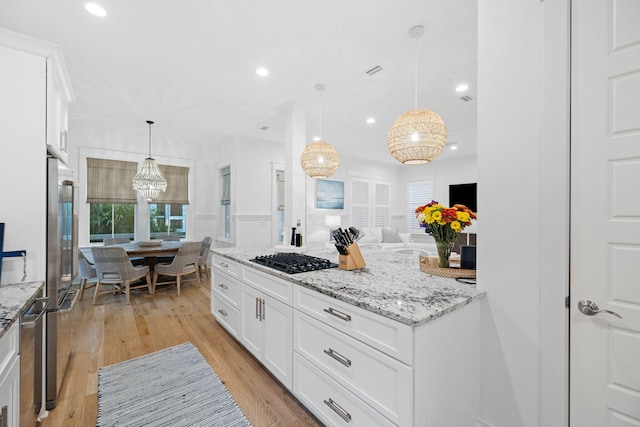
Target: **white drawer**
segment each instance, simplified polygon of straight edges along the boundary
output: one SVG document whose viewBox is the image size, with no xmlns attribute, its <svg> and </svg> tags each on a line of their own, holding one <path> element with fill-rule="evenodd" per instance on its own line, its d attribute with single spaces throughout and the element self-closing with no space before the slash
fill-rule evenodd
<svg viewBox="0 0 640 427">
<path fill-rule="evenodd" d="M 411 425 L 411 406 L 413 397 L 412 368 L 383 353 L 377 351 L 368 346 L 305 314 L 295 311 L 294 318 L 294 350 L 307 359 L 365 402 L 391 420 L 399 425 Z"/>
<path fill-rule="evenodd" d="M 401 323 L 317 292 L 300 286 L 294 286 L 294 308 L 299 310 L 347 334 L 356 338 L 389 355 L 409 365 L 413 364 L 413 332 L 411 327 Z"/>
<path fill-rule="evenodd" d="M 214 271 L 213 278 L 213 283 L 211 288 L 212 292 L 216 292 L 220 295 L 224 296 L 235 308 L 239 306 L 241 295 L 241 283 L 237 280 L 227 274 L 218 271 Z"/>
<path fill-rule="evenodd" d="M 216 270 L 223 272 L 233 277 L 241 277 L 242 266 L 239 264 L 226 258 L 214 253 L 213 258 L 212 266 L 214 274 Z"/>
<path fill-rule="evenodd" d="M 293 286 L 291 282 L 285 280 L 246 266 L 243 270 L 242 279 L 244 283 L 248 284 L 257 289 L 291 307 L 292 305 L 292 290 Z"/>
<path fill-rule="evenodd" d="M 19 352 L 19 320 L 16 320 L 13 325 L 8 328 L 0 339 L 0 372 L 2 372 L 17 356 Z"/>
<path fill-rule="evenodd" d="M 363 426 L 367 427 L 376 426 L 393 426 L 394 424 L 360 400 L 346 389 L 323 373 L 294 351 L 294 377 L 293 393 L 300 401 L 324 423 L 329 426 Z"/>
<path fill-rule="evenodd" d="M 237 338 L 240 321 L 240 315 L 238 309 L 234 307 L 225 299 L 224 299 L 212 292 L 212 303 L 213 311 L 212 313 L 215 317 L 217 322 L 222 326 L 233 336 Z"/>
</svg>

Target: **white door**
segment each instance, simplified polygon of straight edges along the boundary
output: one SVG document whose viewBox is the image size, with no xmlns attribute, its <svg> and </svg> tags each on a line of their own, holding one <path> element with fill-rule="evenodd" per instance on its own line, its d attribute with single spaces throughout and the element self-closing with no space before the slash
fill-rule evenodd
<svg viewBox="0 0 640 427">
<path fill-rule="evenodd" d="M 571 240 L 570 379 L 570 424 L 575 427 L 602 426 L 640 426 L 640 0 L 581 0 L 572 2 Z M 594 301 L 602 310 L 609 310 L 620 315 L 621 319 L 605 311 L 591 316 L 581 313 L 577 304 L 582 300 Z"/>
<path fill-rule="evenodd" d="M 261 318 L 260 311 L 262 294 L 249 286 L 243 285 L 242 287 L 241 306 L 240 311 L 241 315 L 240 334 L 239 339 L 244 345 L 256 358 L 261 359 L 263 351 L 263 322 Z"/>
<path fill-rule="evenodd" d="M 290 390 L 292 386 L 292 378 L 293 324 L 293 310 L 291 307 L 263 294 L 264 306 L 264 356 L 262 361 L 272 374 Z"/>
</svg>

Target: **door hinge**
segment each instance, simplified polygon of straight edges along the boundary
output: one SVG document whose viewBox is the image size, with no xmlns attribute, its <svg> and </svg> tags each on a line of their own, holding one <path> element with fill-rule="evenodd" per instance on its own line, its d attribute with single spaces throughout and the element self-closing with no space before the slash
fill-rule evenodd
<svg viewBox="0 0 640 427">
<path fill-rule="evenodd" d="M 566 308 L 570 308 L 570 296 L 566 296 L 568 297 L 565 297 L 565 306 Z"/>
</svg>

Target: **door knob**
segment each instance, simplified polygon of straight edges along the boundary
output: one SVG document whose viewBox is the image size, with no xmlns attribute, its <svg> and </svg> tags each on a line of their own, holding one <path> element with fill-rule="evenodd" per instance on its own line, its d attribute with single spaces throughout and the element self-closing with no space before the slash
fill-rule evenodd
<svg viewBox="0 0 640 427">
<path fill-rule="evenodd" d="M 608 310 L 600 310 L 598 306 L 595 302 L 588 300 L 580 300 L 578 303 L 578 307 L 579 311 L 586 315 L 591 316 L 601 312 L 610 314 L 622 319 L 622 318 L 618 313 Z"/>
</svg>

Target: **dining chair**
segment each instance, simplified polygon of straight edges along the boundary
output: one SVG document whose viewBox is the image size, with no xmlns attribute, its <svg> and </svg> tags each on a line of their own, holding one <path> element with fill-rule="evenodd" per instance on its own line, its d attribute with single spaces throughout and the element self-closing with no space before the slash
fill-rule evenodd
<svg viewBox="0 0 640 427">
<path fill-rule="evenodd" d="M 146 286 L 151 294 L 153 294 L 153 290 L 149 266 L 145 266 L 135 267 L 131 262 L 124 248 L 116 246 L 105 246 L 101 247 L 91 247 L 94 263 L 97 275 L 97 281 L 94 294 L 93 303 L 95 306 L 97 296 L 101 294 L 114 293 L 118 290 L 121 290 L 120 285 L 124 284 L 124 291 L 126 298 L 126 304 L 130 304 L 130 290 L 141 288 Z M 131 286 L 133 281 L 146 277 L 146 284 Z M 109 291 L 100 292 L 100 288 L 104 285 L 111 285 L 114 287 Z"/>
<path fill-rule="evenodd" d="M 103 242 L 104 246 L 108 246 L 118 244 L 131 243 L 131 240 L 127 237 L 110 237 L 108 238 L 104 238 Z"/>
<path fill-rule="evenodd" d="M 207 263 L 208 263 L 210 248 L 212 243 L 212 239 L 209 235 L 203 238 L 200 250 L 198 265 L 198 275 L 204 269 L 207 279 L 210 280 L 210 277 Z"/>
<path fill-rule="evenodd" d="M 81 250 L 78 250 L 78 269 L 80 280 L 80 289 L 79 300 L 82 300 L 85 290 L 88 288 L 96 286 L 97 280 L 97 273 L 95 268 L 94 268 Z"/>
<path fill-rule="evenodd" d="M 156 264 L 153 276 L 153 293 L 158 284 L 177 284 L 177 294 L 179 297 L 182 277 L 195 272 L 195 278 L 199 288 L 201 286 L 200 279 L 198 270 L 200 250 L 202 242 L 186 242 L 181 245 L 170 264 Z M 177 277 L 175 281 L 157 283 L 158 275 L 172 276 Z"/>
</svg>

